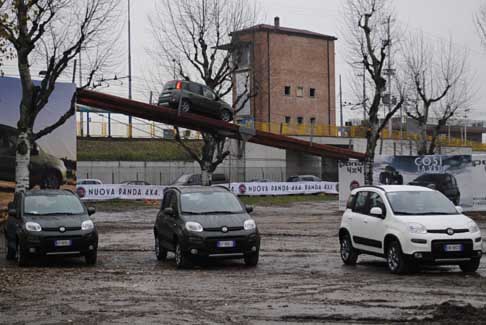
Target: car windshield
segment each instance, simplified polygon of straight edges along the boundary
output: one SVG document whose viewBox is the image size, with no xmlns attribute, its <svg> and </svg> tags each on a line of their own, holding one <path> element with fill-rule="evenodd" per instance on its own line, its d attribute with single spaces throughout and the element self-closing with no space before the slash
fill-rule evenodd
<svg viewBox="0 0 486 325">
<path fill-rule="evenodd" d="M 436 191 L 399 191 L 395 192 L 390 192 L 386 194 L 393 211 L 396 215 L 441 215 L 458 214 L 457 210 L 450 200 L 441 193 Z"/>
<path fill-rule="evenodd" d="M 36 215 L 71 214 L 80 214 L 84 213 L 84 209 L 82 204 L 76 196 L 70 195 L 61 194 L 59 195 L 40 195 L 26 196 L 24 202 L 24 213 L 31 215 Z"/>
<path fill-rule="evenodd" d="M 178 178 L 173 184 L 179 184 L 186 183 L 189 179 L 192 176 L 188 174 L 184 175 L 183 175 Z"/>
<path fill-rule="evenodd" d="M 195 192 L 191 193 L 185 193 L 181 195 L 181 203 L 182 213 L 197 214 L 224 213 L 242 213 L 243 209 L 239 201 L 232 193 L 226 192 Z"/>
</svg>

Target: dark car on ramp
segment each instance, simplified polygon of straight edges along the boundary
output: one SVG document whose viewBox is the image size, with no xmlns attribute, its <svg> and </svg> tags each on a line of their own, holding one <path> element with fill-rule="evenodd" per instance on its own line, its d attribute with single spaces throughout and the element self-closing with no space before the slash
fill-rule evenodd
<svg viewBox="0 0 486 325">
<path fill-rule="evenodd" d="M 233 118 L 233 110 L 231 106 L 220 98 L 208 86 L 193 82 L 181 80 L 173 80 L 175 81 L 170 81 L 165 84 L 162 92 L 159 97 L 158 104 L 161 105 L 169 106 L 175 109 L 179 109 L 183 113 L 192 112 L 211 117 L 219 118 L 224 121 L 231 121 Z"/>
<path fill-rule="evenodd" d="M 257 265 L 259 257 L 260 237 L 255 221 L 250 217 L 251 207 L 245 207 L 234 194 L 221 187 L 190 186 L 192 187 L 171 187 L 165 192 L 161 207 L 156 219 L 154 227 L 155 245 L 155 252 L 158 260 L 166 260 L 168 250 L 174 252 L 177 268 L 185 268 L 190 267 L 192 263 L 210 258 L 233 259 L 244 259 L 246 265 L 251 266 Z"/>
<path fill-rule="evenodd" d="M 437 190 L 442 193 L 457 206 L 460 202 L 460 193 L 456 178 L 452 174 L 446 173 L 436 173 L 438 174 L 431 173 L 427 173 L 421 175 L 413 181 L 408 184 L 422 186 Z"/>
<path fill-rule="evenodd" d="M 94 224 L 90 217 L 95 212 L 95 208 L 86 208 L 77 196 L 68 190 L 33 190 L 16 194 L 13 202 L 10 203 L 8 213 L 9 217 L 5 227 L 6 257 L 10 260 L 17 259 L 19 266 L 29 265 L 32 257 L 53 256 L 84 256 L 88 265 L 95 265 L 97 258 L 98 235 Z"/>
<path fill-rule="evenodd" d="M 31 159 L 29 167 L 30 173 L 30 187 L 38 185 L 42 188 L 46 188 L 57 189 L 66 182 L 67 169 L 63 161 L 45 152 L 37 143 L 33 142 L 31 152 Z M 7 181 L 15 181 L 16 155 L 17 129 L 6 125 L 0 125 L 0 180 Z"/>
</svg>

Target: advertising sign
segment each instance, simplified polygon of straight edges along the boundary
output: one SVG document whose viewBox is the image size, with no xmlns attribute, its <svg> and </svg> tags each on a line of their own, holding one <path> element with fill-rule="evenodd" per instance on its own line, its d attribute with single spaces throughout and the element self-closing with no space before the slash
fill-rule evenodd
<svg viewBox="0 0 486 325">
<path fill-rule="evenodd" d="M 441 192 L 451 200 L 456 205 L 460 205 L 466 210 L 471 210 L 473 207 L 473 198 L 472 155 L 431 155 L 429 156 L 379 156 L 375 160 L 373 176 L 375 185 L 402 184 L 406 184 L 423 186 L 435 189 Z M 474 179 L 474 184 L 482 181 L 479 179 Z"/>
<path fill-rule="evenodd" d="M 30 174 L 31 178 L 31 185 L 55 184 L 62 185 L 68 183 L 75 184 L 76 170 L 76 119 L 74 114 L 64 124 L 47 135 L 39 139 L 32 144 Z M 0 77 L 0 181 L 15 182 L 17 128 L 17 123 L 19 119 L 19 107 L 21 100 L 21 86 L 19 78 L 12 78 Z M 33 132 L 37 132 L 55 123 L 70 109 L 76 88 L 74 84 L 66 83 L 56 83 L 54 91 L 49 98 L 48 104 L 37 116 Z"/>
<path fill-rule="evenodd" d="M 472 181 L 470 185 L 472 189 L 473 195 L 472 199 L 473 203 L 471 210 L 474 211 L 486 211 L 486 155 L 472 155 Z"/>
<path fill-rule="evenodd" d="M 339 161 L 339 210 L 345 210 L 346 204 L 351 191 L 353 189 L 364 185 L 364 163 L 356 160 L 350 160 L 348 161 Z"/>
<path fill-rule="evenodd" d="M 280 195 L 303 194 L 311 194 L 320 193 L 337 194 L 337 183 L 331 182 L 264 182 L 260 183 L 252 182 L 250 183 L 229 183 L 229 189 L 237 195 L 257 196 L 262 195 Z M 140 200 L 144 199 L 151 200 L 161 200 L 163 197 L 163 193 L 166 186 L 144 185 L 106 184 L 101 185 L 78 185 L 77 190 L 79 197 L 85 200 L 109 200 L 113 199 L 134 200 Z M 226 185 L 214 185 L 217 186 L 228 186 Z"/>
</svg>

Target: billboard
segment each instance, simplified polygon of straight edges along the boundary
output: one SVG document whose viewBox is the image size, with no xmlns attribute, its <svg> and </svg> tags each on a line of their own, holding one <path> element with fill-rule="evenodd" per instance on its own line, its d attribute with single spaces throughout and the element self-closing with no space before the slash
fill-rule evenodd
<svg viewBox="0 0 486 325">
<path fill-rule="evenodd" d="M 466 211 L 486 211 L 486 155 L 430 155 L 428 156 L 377 156 L 374 163 L 373 180 L 373 185 L 414 185 L 432 188 L 441 192 L 455 204 L 460 206 Z M 345 209 L 346 201 L 349 196 L 352 187 L 364 184 L 364 169 L 361 163 L 352 161 L 339 163 L 339 206 L 341 210 Z"/>
<path fill-rule="evenodd" d="M 67 184 L 75 185 L 76 169 L 76 119 L 74 113 L 64 124 L 49 134 L 37 140 L 32 147 L 30 168 L 31 180 L 31 186 L 37 185 L 42 186 L 57 187 Z M 14 186 L 15 176 L 15 159 L 17 131 L 16 126 L 19 119 L 19 107 L 22 92 L 19 78 L 12 78 L 0 77 L 0 182 L 2 182 L 2 189 Z M 48 104 L 37 116 L 33 131 L 35 133 L 57 122 L 70 108 L 76 88 L 74 84 L 68 83 L 56 83 L 55 89 L 49 98 Z"/>
</svg>

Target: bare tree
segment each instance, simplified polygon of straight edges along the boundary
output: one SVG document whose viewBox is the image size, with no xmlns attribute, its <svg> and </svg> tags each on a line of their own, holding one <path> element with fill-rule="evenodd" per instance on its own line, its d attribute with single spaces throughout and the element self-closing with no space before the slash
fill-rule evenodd
<svg viewBox="0 0 486 325">
<path fill-rule="evenodd" d="M 447 42 L 426 41 L 422 35 L 413 36 L 404 44 L 403 51 L 405 55 L 405 69 L 410 85 L 412 96 L 418 99 L 413 109 L 407 112 L 408 116 L 417 122 L 419 130 L 419 137 L 417 145 L 417 151 L 419 155 L 434 154 L 437 147 L 437 138 L 442 128 L 446 126 L 448 120 L 468 101 L 470 93 L 464 85 L 467 76 L 466 69 L 467 57 L 466 52 L 457 50 L 451 41 Z M 438 121 L 432 131 L 431 141 L 428 141 L 428 127 L 434 118 Z"/>
<path fill-rule="evenodd" d="M 232 78 L 238 67 L 240 44 L 232 41 L 230 34 L 235 31 L 246 28 L 254 24 L 257 18 L 257 8 L 252 0 L 182 0 L 178 1 L 163 0 L 158 3 L 157 12 L 149 17 L 156 44 L 154 48 L 148 51 L 155 61 L 157 66 L 166 71 L 155 70 L 152 80 L 168 75 L 175 79 L 180 78 L 186 80 L 202 82 L 215 92 L 216 96 L 221 98 L 229 94 L 232 90 Z M 180 138 L 178 128 L 176 138 L 199 164 L 202 172 L 202 181 L 204 185 L 210 185 L 213 171 L 229 155 L 229 151 L 223 149 L 226 139 L 218 134 L 217 130 L 203 133 L 204 145 L 201 152 L 195 152 L 183 144 Z M 246 98 L 240 98 L 236 101 L 241 108 L 253 96 L 254 92 L 248 92 Z M 240 109 L 233 107 L 232 116 Z M 156 84 L 162 84 L 162 78 Z"/>
<path fill-rule="evenodd" d="M 100 51 L 100 44 L 111 45 L 106 43 L 106 35 L 113 35 L 112 23 L 116 16 L 117 1 L 112 0 L 0 0 L 0 35 L 7 40 L 9 45 L 14 48 L 17 61 L 22 90 L 22 97 L 19 109 L 20 117 L 17 125 L 18 131 L 16 159 L 16 191 L 23 191 L 29 188 L 29 170 L 31 143 L 62 125 L 65 121 L 75 113 L 74 98 L 71 106 L 58 121 L 36 133 L 32 131 L 38 115 L 45 107 L 56 86 L 56 82 L 61 76 L 71 61 L 82 51 L 94 53 L 90 61 L 93 65 L 88 77 L 88 83 L 107 56 L 106 51 Z M 31 71 L 31 66 L 34 61 L 39 65 L 44 65 L 44 74 L 40 83 L 34 83 Z"/>
<path fill-rule="evenodd" d="M 484 45 L 486 45 L 486 2 L 483 2 L 480 7 L 478 12 L 475 17 L 476 24 L 479 34 L 480 37 Z"/>
<path fill-rule="evenodd" d="M 365 168 L 365 184 L 373 184 L 373 167 L 376 149 L 380 134 L 391 118 L 403 105 L 404 99 L 402 88 L 398 87 L 397 91 L 400 97 L 396 104 L 380 119 L 379 114 L 383 96 L 386 92 L 387 82 L 385 75 L 385 63 L 392 40 L 396 40 L 396 32 L 393 28 L 393 12 L 387 0 L 347 0 L 344 6 L 344 17 L 350 56 L 349 61 L 357 69 L 356 62 L 360 62 L 361 68 L 364 64 L 366 74 L 372 84 L 372 93 L 366 110 L 367 124 L 366 138 L 367 142 Z M 394 84 L 400 86 L 399 81 Z"/>
</svg>

